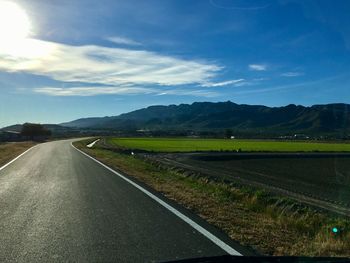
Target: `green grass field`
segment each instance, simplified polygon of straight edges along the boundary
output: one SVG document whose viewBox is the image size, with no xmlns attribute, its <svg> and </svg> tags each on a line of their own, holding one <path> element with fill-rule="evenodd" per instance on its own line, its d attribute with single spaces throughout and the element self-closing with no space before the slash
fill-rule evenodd
<svg viewBox="0 0 350 263">
<path fill-rule="evenodd" d="M 132 149 L 136 149 L 159 152 L 180 152 L 203 151 L 237 150 L 240 149 L 243 151 L 255 151 L 278 152 L 309 152 L 313 151 L 330 152 L 350 152 L 350 144 L 346 143 L 304 142 L 289 142 L 258 140 L 246 140 L 210 139 L 175 138 L 109 138 L 107 141 L 109 144 L 123 148 Z"/>
</svg>

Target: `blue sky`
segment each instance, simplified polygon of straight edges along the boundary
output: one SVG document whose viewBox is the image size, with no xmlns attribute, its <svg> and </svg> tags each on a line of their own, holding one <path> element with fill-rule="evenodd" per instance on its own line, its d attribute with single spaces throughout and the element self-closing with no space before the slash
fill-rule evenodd
<svg viewBox="0 0 350 263">
<path fill-rule="evenodd" d="M 64 0 L 56 1 L 34 0 L 17 0 L 15 9 L 23 11 L 27 19 L 21 17 L 14 22 L 14 14 L 0 20 L 1 24 L 15 24 L 9 32 L 7 27 L 0 26 L 0 44 L 0 62 L 0 126 L 25 122 L 58 123 L 88 116 L 111 116 L 148 106 L 158 104 L 166 105 L 170 104 L 191 103 L 195 101 L 232 101 L 238 103 L 280 106 L 292 103 L 306 105 L 340 102 L 350 104 L 350 1 L 284 0 L 275 1 L 269 0 L 176 0 L 120 1 Z M 23 30 L 23 22 L 29 23 L 29 30 L 25 36 L 15 33 Z M 0 0 L 0 9 L 9 3 L 5 0 Z"/>
</svg>

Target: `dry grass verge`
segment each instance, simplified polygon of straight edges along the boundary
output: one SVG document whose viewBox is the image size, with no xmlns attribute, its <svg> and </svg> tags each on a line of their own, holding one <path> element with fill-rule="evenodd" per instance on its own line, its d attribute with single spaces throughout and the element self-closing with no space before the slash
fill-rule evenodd
<svg viewBox="0 0 350 263">
<path fill-rule="evenodd" d="M 97 146 L 92 149 L 85 148 L 86 142 L 76 142 L 75 145 L 104 163 L 140 180 L 172 199 L 195 212 L 210 223 L 217 226 L 223 230 L 233 239 L 244 245 L 250 246 L 259 252 L 266 255 L 294 255 L 317 256 L 350 256 L 350 234 L 349 229 L 350 223 L 345 219 L 318 212 L 311 209 L 287 198 L 276 196 L 263 191 L 240 186 L 209 181 L 205 178 L 195 178 L 186 176 L 178 172 L 154 166 L 150 163 L 133 156 L 117 153 Z M 341 230 L 335 236 L 331 231 L 334 226 Z"/>
<path fill-rule="evenodd" d="M 4 143 L 0 144 L 0 166 L 1 166 L 7 163 L 22 153 L 26 150 L 35 145 L 35 143 L 33 142 L 15 142 L 13 143 Z"/>
</svg>

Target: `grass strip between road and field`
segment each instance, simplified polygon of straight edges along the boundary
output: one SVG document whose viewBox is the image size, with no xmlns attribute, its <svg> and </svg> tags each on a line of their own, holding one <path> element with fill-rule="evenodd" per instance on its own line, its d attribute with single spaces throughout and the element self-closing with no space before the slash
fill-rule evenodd
<svg viewBox="0 0 350 263">
<path fill-rule="evenodd" d="M 109 166 L 137 179 L 143 182 L 199 215 L 208 222 L 220 228 L 228 234 L 232 239 L 252 248 L 265 255 L 294 255 L 317 256 L 350 256 L 350 234 L 349 229 L 350 225 L 349 220 L 315 210 L 287 198 L 270 194 L 262 190 L 211 181 L 204 177 L 194 178 L 172 170 L 157 166 L 138 157 L 119 153 L 105 148 L 98 143 L 92 148 L 85 147 L 91 140 L 74 142 L 75 146 Z M 336 235 L 332 231 L 334 226 L 340 231 Z"/>
<path fill-rule="evenodd" d="M 13 142 L 9 143 L 4 143 L 0 144 L 0 167 L 1 167 L 9 162 L 30 148 L 36 144 L 37 143 L 31 142 Z"/>
</svg>

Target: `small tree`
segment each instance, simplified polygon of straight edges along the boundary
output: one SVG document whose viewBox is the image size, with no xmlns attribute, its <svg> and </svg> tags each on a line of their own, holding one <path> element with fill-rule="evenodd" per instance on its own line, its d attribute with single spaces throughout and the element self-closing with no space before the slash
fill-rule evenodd
<svg viewBox="0 0 350 263">
<path fill-rule="evenodd" d="M 230 139 L 231 137 L 232 135 L 233 137 L 233 133 L 231 129 L 226 129 L 225 132 L 225 138 L 226 138 Z"/>
<path fill-rule="evenodd" d="M 51 131 L 45 128 L 43 125 L 39 124 L 30 123 L 26 123 L 22 125 L 21 135 L 24 136 L 30 137 L 31 141 L 32 140 L 36 137 L 40 137 L 49 136 L 51 135 Z"/>
</svg>

